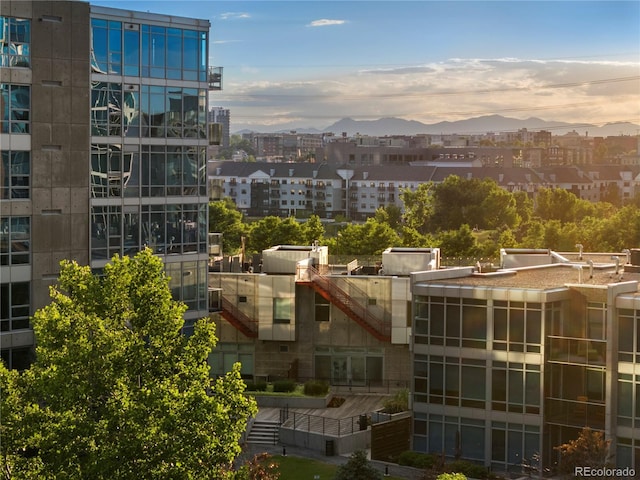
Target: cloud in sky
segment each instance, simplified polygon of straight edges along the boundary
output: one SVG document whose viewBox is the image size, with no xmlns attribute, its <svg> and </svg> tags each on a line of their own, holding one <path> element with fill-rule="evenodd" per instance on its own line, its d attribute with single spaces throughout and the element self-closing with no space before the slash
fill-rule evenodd
<svg viewBox="0 0 640 480">
<path fill-rule="evenodd" d="M 251 17 L 248 13 L 244 12 L 226 12 L 219 15 L 219 18 L 222 20 L 246 19 L 251 18 Z"/>
<path fill-rule="evenodd" d="M 505 58 L 491 59 L 457 58 L 440 62 L 356 71 L 329 77 L 312 76 L 294 81 L 272 81 L 247 78 L 230 81 L 222 92 L 218 92 L 211 98 L 231 109 L 236 123 L 284 123 L 296 120 L 300 127 L 313 126 L 322 128 L 341 118 L 371 119 L 392 116 L 432 123 L 497 113 L 518 118 L 538 117 L 557 121 L 603 123 L 614 121 L 631 121 L 640 124 L 640 80 L 637 63 L 558 61 Z"/>
<path fill-rule="evenodd" d="M 320 27 L 329 26 L 342 25 L 348 22 L 345 21 L 347 20 L 333 19 L 319 19 L 313 21 L 306 25 L 309 27 Z"/>
</svg>

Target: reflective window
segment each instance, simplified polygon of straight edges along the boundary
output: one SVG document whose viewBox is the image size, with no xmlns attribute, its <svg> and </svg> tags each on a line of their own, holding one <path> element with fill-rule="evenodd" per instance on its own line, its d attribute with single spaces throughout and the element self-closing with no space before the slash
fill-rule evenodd
<svg viewBox="0 0 640 480">
<path fill-rule="evenodd" d="M 0 118 L 0 133 L 19 133 L 26 134 L 30 133 L 30 87 L 25 85 L 5 84 L 0 84 L 0 110 L 2 114 Z"/>
<path fill-rule="evenodd" d="M 0 67 L 30 67 L 30 20 L 24 19 L 0 16 Z"/>
<path fill-rule="evenodd" d="M 169 278 L 169 285 L 174 299 L 185 303 L 191 309 L 197 309 L 202 310 L 206 309 L 207 285 L 207 261 L 187 261 L 189 262 L 165 263 L 165 270 Z"/>
<path fill-rule="evenodd" d="M 522 352 L 541 352 L 541 303 L 500 301 L 495 300 L 493 311 L 494 337 L 493 349 L 498 350 L 506 350 Z"/>
<path fill-rule="evenodd" d="M 14 283 L 0 284 L 0 331 L 8 331 L 29 328 L 30 282 L 18 282 Z"/>
<path fill-rule="evenodd" d="M 138 197 L 139 193 L 139 147 L 135 145 L 107 144 L 92 144 L 91 166 L 91 194 L 93 198 L 122 197 Z"/>
<path fill-rule="evenodd" d="M 30 217 L 11 217 L 9 218 L 0 218 L 0 265 L 11 265 L 28 264 L 30 259 Z"/>
<path fill-rule="evenodd" d="M 206 195 L 206 148 L 196 147 L 170 146 L 148 146 L 142 145 L 141 171 L 140 176 L 141 196 L 146 197 L 189 196 Z"/>
<path fill-rule="evenodd" d="M 203 32 L 156 26 L 142 25 L 141 30 L 140 50 L 141 56 L 141 76 L 146 77 L 176 79 L 199 81 L 206 81 L 207 53 L 207 32 Z M 127 43 L 125 48 L 130 49 Z M 129 55 L 128 51 L 125 55 Z"/>
<path fill-rule="evenodd" d="M 172 87 L 151 86 L 143 85 L 141 89 L 140 105 L 141 115 L 140 135 L 144 137 L 196 138 L 202 139 L 206 138 L 206 90 L 200 89 Z"/>
<path fill-rule="evenodd" d="M 122 22 L 112 21 L 92 18 L 92 38 L 91 59 L 92 71 L 99 73 L 109 73 L 118 74 L 122 73 Z"/>
<path fill-rule="evenodd" d="M 93 82 L 92 86 L 91 109 L 91 118 L 92 136 L 139 136 L 139 96 L 138 87 L 133 85 L 125 85 L 123 91 L 123 85 L 118 83 L 98 82 Z"/>
<path fill-rule="evenodd" d="M 509 362 L 494 362 L 492 373 L 492 410 L 537 414 L 540 410 L 540 392 L 541 384 L 540 369 L 538 365 Z"/>
<path fill-rule="evenodd" d="M 1 151 L 2 162 L 0 166 L 0 199 L 25 199 L 30 197 L 30 152 L 26 151 Z"/>
</svg>

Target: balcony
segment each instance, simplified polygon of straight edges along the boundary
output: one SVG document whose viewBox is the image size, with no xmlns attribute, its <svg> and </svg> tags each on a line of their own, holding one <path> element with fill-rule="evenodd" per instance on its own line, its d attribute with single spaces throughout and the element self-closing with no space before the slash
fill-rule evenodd
<svg viewBox="0 0 640 480">
<path fill-rule="evenodd" d="M 223 67 L 209 67 L 208 72 L 208 82 L 210 91 L 217 91 L 222 90 L 222 79 Z"/>
</svg>

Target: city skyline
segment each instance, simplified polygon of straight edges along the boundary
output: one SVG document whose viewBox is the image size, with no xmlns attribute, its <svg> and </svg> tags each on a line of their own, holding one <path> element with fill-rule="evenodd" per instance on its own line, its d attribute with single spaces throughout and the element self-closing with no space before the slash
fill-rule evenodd
<svg viewBox="0 0 640 480">
<path fill-rule="evenodd" d="M 640 122 L 640 3 L 632 2 L 571 1 L 567 2 L 393 1 L 186 1 L 182 2 L 114 1 L 91 1 L 95 5 L 209 19 L 212 24 L 210 39 L 210 64 L 224 67 L 223 90 L 212 94 L 210 105 L 231 109 L 234 131 L 244 125 L 262 125 L 274 127 L 323 128 L 344 117 L 365 120 L 394 117 L 430 123 L 494 114 L 523 119 L 533 116 L 553 121 L 584 122 L 599 125 L 610 122 Z"/>
</svg>

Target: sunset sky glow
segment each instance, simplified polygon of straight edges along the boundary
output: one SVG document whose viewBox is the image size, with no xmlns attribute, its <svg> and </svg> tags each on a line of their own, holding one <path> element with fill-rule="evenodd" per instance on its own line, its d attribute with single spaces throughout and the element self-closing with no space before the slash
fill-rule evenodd
<svg viewBox="0 0 640 480">
<path fill-rule="evenodd" d="M 600 124 L 623 121 L 640 123 L 640 1 L 589 1 L 335 1 L 91 1 L 94 5 L 208 19 L 213 23 L 210 34 L 210 64 L 224 67 L 224 90 L 211 94 L 211 105 L 231 109 L 234 126 L 252 124 L 322 128 L 346 116 L 363 121 L 392 116 L 429 123 L 495 114 L 522 119 L 534 116 L 548 120 Z"/>
</svg>

